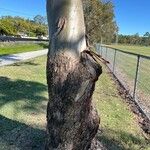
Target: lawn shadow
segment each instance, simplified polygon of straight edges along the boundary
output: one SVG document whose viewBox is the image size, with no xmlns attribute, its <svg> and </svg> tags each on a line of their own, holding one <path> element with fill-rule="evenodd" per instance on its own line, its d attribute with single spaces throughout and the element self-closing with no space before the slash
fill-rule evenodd
<svg viewBox="0 0 150 150">
<path fill-rule="evenodd" d="M 49 43 L 37 43 L 37 44 L 45 49 L 48 49 L 49 45 Z"/>
<path fill-rule="evenodd" d="M 9 119 L 1 115 L 0 116 L 0 146 L 2 146 L 0 149 L 2 148 L 2 150 L 16 149 L 17 150 L 44 150 L 45 145 L 46 133 L 45 131 L 40 129 L 34 128 L 23 123 Z"/>
<path fill-rule="evenodd" d="M 24 65 L 37 66 L 41 64 L 35 63 L 34 64 L 34 60 L 29 60 L 31 61 L 22 62 L 18 62 L 8 66 L 24 66 Z"/>
<path fill-rule="evenodd" d="M 10 61 L 20 61 L 20 59 L 16 56 L 12 54 L 8 55 L 4 55 L 0 56 L 0 59 Z"/>
<path fill-rule="evenodd" d="M 108 150 L 121 150 L 132 149 L 134 148 L 130 146 L 137 145 L 138 145 L 139 148 L 140 146 L 140 149 L 143 149 L 148 147 L 148 144 L 149 142 L 136 136 L 131 134 L 131 133 L 120 131 L 116 131 L 109 129 L 104 129 L 101 133 L 101 131 L 97 134 L 97 138 L 104 146 Z"/>
<path fill-rule="evenodd" d="M 0 77 L 0 108 L 1 108 L 5 105 L 10 103 L 13 105 L 14 103 L 14 109 L 16 112 L 14 113 L 19 113 L 19 111 L 26 111 L 31 110 L 35 112 L 41 113 L 45 113 L 46 108 L 44 107 L 43 102 L 47 102 L 47 97 L 41 95 L 43 94 L 40 93 L 47 92 L 47 86 L 41 83 L 32 81 L 19 80 L 11 80 L 10 78 L 4 77 Z M 20 103 L 22 104 L 20 107 Z M 19 103 L 16 102 L 20 101 L 19 102 Z"/>
</svg>

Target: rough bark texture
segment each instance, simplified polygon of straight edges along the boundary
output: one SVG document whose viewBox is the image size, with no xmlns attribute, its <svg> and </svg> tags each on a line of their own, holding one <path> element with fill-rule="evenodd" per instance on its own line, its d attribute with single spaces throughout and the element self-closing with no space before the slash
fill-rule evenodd
<svg viewBox="0 0 150 150">
<path fill-rule="evenodd" d="M 47 8 L 49 21 L 50 35 L 51 39 L 47 62 L 47 78 L 49 97 L 49 101 L 47 107 L 47 133 L 46 150 L 85 150 L 90 149 L 91 143 L 97 132 L 99 125 L 100 120 L 95 109 L 92 104 L 92 95 L 95 87 L 95 83 L 102 71 L 100 65 L 84 50 L 86 43 L 85 38 L 84 21 L 83 19 L 82 4 L 80 0 L 47 0 Z M 73 19 L 71 18 L 69 13 L 71 8 L 73 8 L 73 13 L 75 18 L 77 18 L 75 25 L 73 25 Z M 68 15 L 66 12 L 66 8 L 68 8 Z M 69 27 L 71 23 L 74 27 Z M 59 12 L 57 12 L 58 8 L 60 8 Z M 81 26 L 78 26 L 80 21 Z M 56 26 L 54 29 L 54 24 Z"/>
<path fill-rule="evenodd" d="M 74 61 L 67 57 L 62 54 L 57 55 L 52 58 L 48 58 L 47 73 L 47 77 L 49 93 L 49 101 L 47 111 L 47 122 L 48 120 L 47 129 L 48 137 L 47 146 L 46 146 L 48 150 L 58 149 L 59 150 L 85 150 L 89 149 L 92 140 L 97 132 L 99 125 L 99 118 L 96 111 L 92 105 L 91 101 L 93 92 L 94 91 L 95 83 L 101 73 L 101 69 L 98 64 L 96 64 L 92 58 L 83 52 L 81 56 L 80 61 Z"/>
</svg>

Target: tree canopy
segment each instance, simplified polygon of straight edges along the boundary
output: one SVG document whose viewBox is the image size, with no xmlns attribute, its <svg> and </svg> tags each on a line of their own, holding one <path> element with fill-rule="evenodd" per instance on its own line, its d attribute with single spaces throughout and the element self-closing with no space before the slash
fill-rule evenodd
<svg viewBox="0 0 150 150">
<path fill-rule="evenodd" d="M 118 36 L 118 43 L 123 44 L 139 45 L 148 46 L 150 45 L 150 33 L 148 32 L 146 32 L 143 36 L 139 36 L 139 34 L 137 33 L 133 35 L 122 35 L 122 34 Z"/>
<path fill-rule="evenodd" d="M 118 28 L 115 21 L 114 11 L 114 7 L 112 2 L 110 1 L 105 2 L 101 0 L 83 0 L 84 7 L 85 21 L 87 32 L 88 37 L 90 37 L 90 42 L 102 42 L 102 39 L 104 43 L 109 43 L 112 41 L 118 30 Z"/>
<path fill-rule="evenodd" d="M 47 20 L 46 17 L 40 15 L 36 15 L 33 20 L 34 20 L 35 23 L 40 24 L 46 24 L 47 21 L 45 20 Z"/>
<path fill-rule="evenodd" d="M 47 26 L 44 21 L 44 19 L 41 23 L 41 19 L 39 22 L 38 18 L 37 18 L 33 20 L 26 19 L 19 17 L 5 16 L 0 19 L 0 35 L 12 35 L 16 36 L 22 34 L 29 36 L 34 36 L 45 35 L 49 34 L 46 32 L 48 31 Z"/>
</svg>

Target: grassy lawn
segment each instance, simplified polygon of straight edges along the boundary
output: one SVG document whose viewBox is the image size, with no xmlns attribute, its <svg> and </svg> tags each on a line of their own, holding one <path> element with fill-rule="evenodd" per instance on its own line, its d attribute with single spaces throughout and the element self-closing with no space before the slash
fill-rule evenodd
<svg viewBox="0 0 150 150">
<path fill-rule="evenodd" d="M 150 46 L 142 46 L 128 45 L 122 45 L 118 44 L 120 45 L 110 45 L 111 47 L 119 49 L 126 51 L 131 52 L 138 54 L 149 56 L 150 56 Z"/>
<path fill-rule="evenodd" d="M 114 73 L 124 86 L 128 90 L 131 95 L 133 95 L 135 78 L 136 73 L 137 61 L 137 56 L 132 55 L 117 51 L 116 52 L 116 56 Z M 138 79 L 136 95 L 138 99 L 139 102 L 148 109 L 150 109 L 150 79 L 149 77 L 150 67 L 148 67 L 150 64 L 150 59 L 140 58 L 139 70 L 138 75 Z M 100 52 L 104 58 L 108 60 L 110 62 L 109 67 L 112 68 L 114 61 L 115 52 L 114 49 L 110 48 L 107 48 L 107 53 L 105 46 L 102 50 L 102 53 Z M 145 50 L 145 54 L 149 51 L 150 53 L 150 50 L 146 49 L 148 50 Z M 131 49 L 130 50 L 131 52 L 135 52 Z M 131 46 L 127 46 L 127 48 L 125 49 L 127 49 Z M 138 47 L 139 49 L 142 47 Z M 136 47 L 135 45 L 134 49 Z M 147 48 L 149 47 L 144 47 Z M 140 51 L 139 52 L 140 54 Z"/>
<path fill-rule="evenodd" d="M 99 138 L 106 147 L 110 150 L 149 150 L 148 141 L 145 140 L 142 135 L 141 130 L 138 125 L 136 121 L 136 118 L 130 110 L 126 103 L 124 101 L 118 94 L 115 83 L 110 76 L 104 66 L 103 68 L 104 72 L 103 73 L 96 85 L 97 85 L 96 88 L 94 96 L 95 103 L 97 107 L 99 113 L 101 117 L 101 120 L 102 134 L 97 136 L 99 137 Z"/>
<path fill-rule="evenodd" d="M 0 55 L 13 54 L 18 53 L 27 52 L 31 51 L 44 49 L 48 47 L 48 44 L 43 42 L 44 43 L 27 43 L 29 42 L 25 43 L 16 43 L 10 42 L 12 43 L 0 43 Z"/>
<path fill-rule="evenodd" d="M 16 149 L 14 150 L 24 149 L 24 150 L 28 149 L 41 150 L 44 144 L 45 134 L 46 115 L 47 93 L 47 87 L 46 82 L 45 69 L 46 57 L 38 57 L 38 58 L 24 62 L 15 64 L 10 66 L 1 67 L 0 70 L 0 149 L 3 150 Z M 99 140 L 110 150 L 148 150 L 150 146 L 147 141 L 144 137 L 141 130 L 136 121 L 137 119 L 129 109 L 127 105 L 121 98 L 118 94 L 115 83 L 111 78 L 105 67 L 103 67 L 104 72 L 103 73 L 96 85 L 96 89 L 93 98 L 96 106 L 101 117 L 101 123 L 102 133 L 98 135 Z"/>
</svg>

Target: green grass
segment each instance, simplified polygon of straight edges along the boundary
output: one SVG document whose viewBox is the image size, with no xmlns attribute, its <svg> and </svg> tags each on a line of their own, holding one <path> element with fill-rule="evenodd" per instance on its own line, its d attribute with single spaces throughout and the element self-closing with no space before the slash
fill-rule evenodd
<svg viewBox="0 0 150 150">
<path fill-rule="evenodd" d="M 110 45 L 111 47 L 123 50 L 124 51 L 130 52 L 143 55 L 150 56 L 150 46 L 142 46 L 128 45 Z"/>
<path fill-rule="evenodd" d="M 136 74 L 137 60 L 137 56 L 132 55 L 117 51 L 116 55 L 115 68 L 115 74 L 117 77 L 133 96 L 135 78 Z M 150 108 L 150 79 L 149 77 L 150 67 L 148 67 L 150 64 L 150 59 L 142 58 L 140 58 L 140 62 L 138 76 L 137 91 L 136 91 L 138 99 L 140 102 L 141 103 L 148 109 Z M 113 44 L 113 47 L 121 48 L 127 51 L 129 51 L 135 53 L 135 49 L 137 49 L 136 53 L 147 54 L 147 56 L 149 51 L 150 53 L 150 51 L 149 47 L 132 46 L 126 45 L 128 46 L 122 45 L 114 46 Z M 114 62 L 114 59 L 115 51 L 110 48 L 107 49 L 107 58 L 105 58 L 106 54 L 106 50 L 104 47 L 103 50 L 102 56 L 109 61 L 112 66 Z M 145 49 L 144 53 L 142 53 L 142 50 L 142 49 L 146 48 Z"/>
<path fill-rule="evenodd" d="M 1 67 L 0 70 L 0 136 L 0 150 L 18 149 L 17 148 L 23 149 L 31 145 L 33 150 L 42 146 L 45 138 L 44 129 L 45 131 L 45 125 L 47 97 L 47 89 L 45 72 L 46 57 L 40 57 L 35 59 L 20 63 L 15 64 L 10 66 Z M 95 104 L 101 117 L 101 123 L 102 133 L 98 135 L 99 140 L 110 150 L 148 150 L 150 145 L 148 145 L 148 141 L 146 141 L 139 126 L 138 126 L 136 118 L 118 94 L 115 83 L 114 82 L 108 73 L 105 67 L 103 67 L 103 74 L 100 78 L 96 85 L 95 92 L 93 98 Z"/>
<path fill-rule="evenodd" d="M 149 148 L 147 141 L 144 139 L 140 129 L 137 123 L 136 117 L 133 114 L 130 110 L 129 107 L 119 95 L 114 81 L 112 79 L 105 68 L 104 66 L 103 68 L 104 72 L 100 78 L 96 85 L 96 88 L 94 96 L 95 103 L 97 107 L 99 113 L 101 117 L 101 122 L 102 134 L 98 136 L 99 138 L 106 147 L 110 150 L 148 150 Z"/>
<path fill-rule="evenodd" d="M 31 51 L 44 49 L 48 47 L 48 44 L 46 43 L 28 43 L 30 42 L 24 43 L 14 43 L 10 42 L 12 43 L 0 43 L 0 55 L 14 54 L 18 53 L 27 52 Z"/>
</svg>

